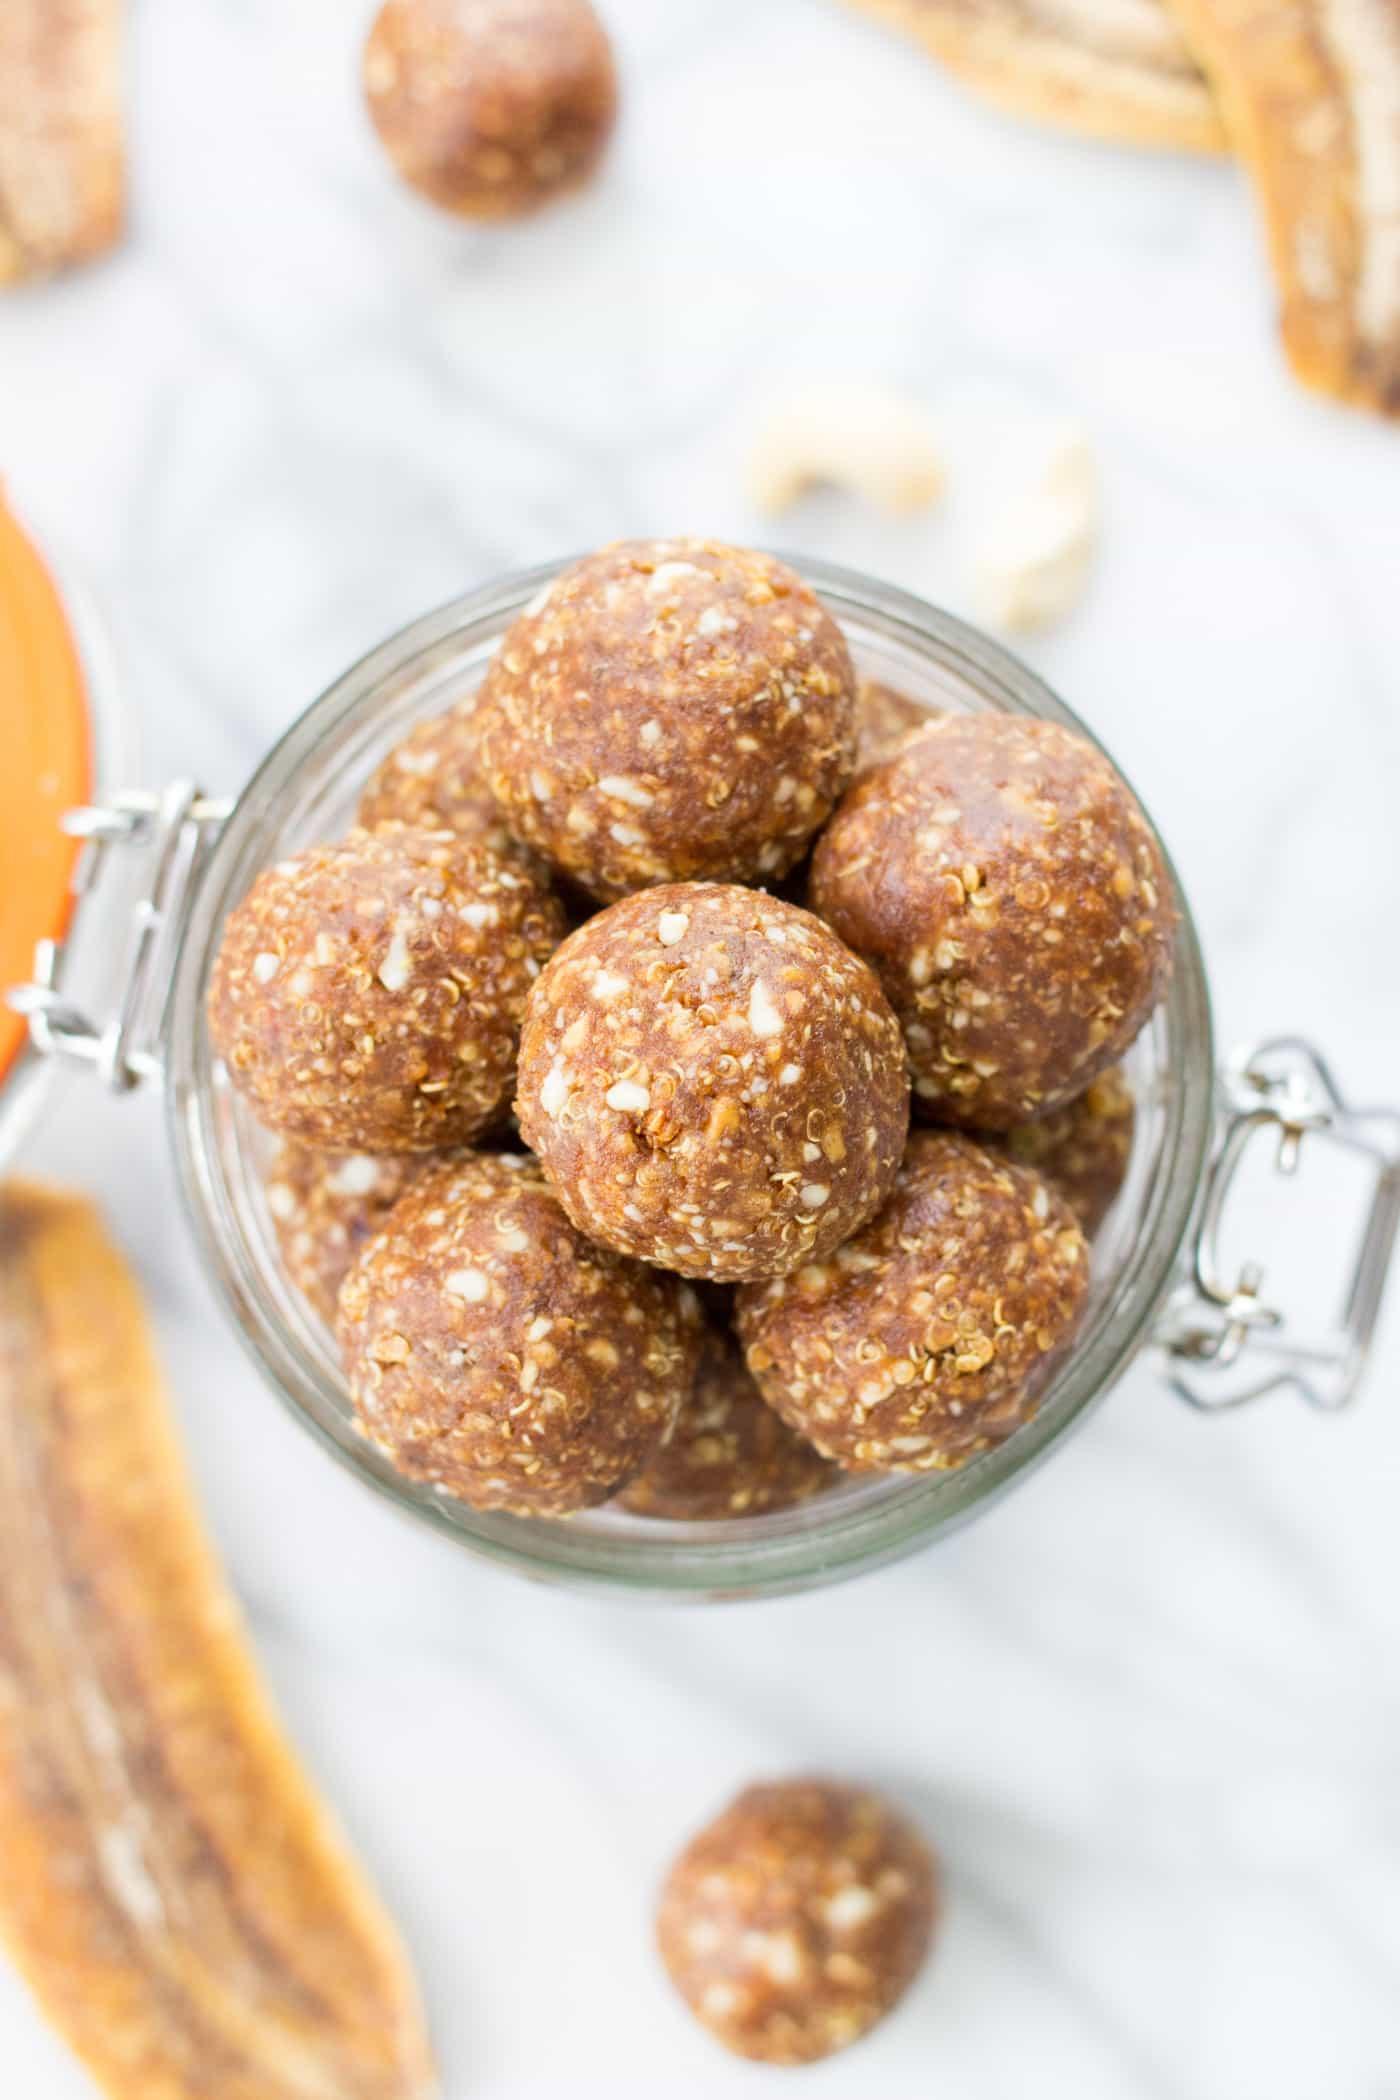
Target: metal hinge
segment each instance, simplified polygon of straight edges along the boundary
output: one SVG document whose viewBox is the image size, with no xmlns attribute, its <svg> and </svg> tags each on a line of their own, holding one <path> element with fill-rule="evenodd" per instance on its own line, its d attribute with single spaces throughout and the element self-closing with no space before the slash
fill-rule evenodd
<svg viewBox="0 0 1400 2100">
<path fill-rule="evenodd" d="M 121 793 L 108 806 L 75 808 L 63 817 L 63 829 L 83 842 L 70 887 L 79 903 L 91 897 L 115 854 L 142 856 L 125 864 L 131 871 L 131 901 L 113 995 L 115 1010 L 110 1019 L 98 1018 L 81 1003 L 74 972 L 80 960 L 90 976 L 94 931 L 85 914 L 75 911 L 69 938 L 38 943 L 32 983 L 11 990 L 7 1003 L 27 1017 L 33 1046 L 42 1055 L 96 1068 L 107 1087 L 123 1092 L 160 1073 L 164 1024 L 175 955 L 190 900 L 208 849 L 230 811 L 231 801 L 206 798 L 191 781 L 176 781 L 160 793 Z M 112 979 L 109 967 L 97 973 Z"/>
<path fill-rule="evenodd" d="M 1282 1037 L 1264 1041 L 1233 1059 L 1219 1080 L 1224 1124 L 1203 1188 L 1194 1236 L 1190 1279 L 1172 1296 L 1158 1337 L 1172 1362 L 1170 1385 L 1190 1405 L 1209 1412 L 1235 1408 L 1287 1386 L 1320 1410 L 1337 1410 L 1351 1400 L 1361 1377 L 1379 1316 L 1400 1215 L 1400 1112 L 1349 1107 L 1321 1055 L 1302 1038 Z M 1250 1259 L 1230 1277 L 1220 1247 L 1228 1200 L 1244 1155 L 1261 1133 L 1276 1138 L 1275 1170 L 1283 1177 L 1295 1176 L 1304 1147 L 1325 1141 L 1364 1157 L 1374 1168 L 1370 1199 L 1343 1303 L 1336 1321 L 1320 1335 L 1303 1336 L 1291 1331 L 1282 1309 L 1263 1299 L 1264 1267 Z M 1244 1378 L 1227 1375 L 1244 1360 Z"/>
</svg>

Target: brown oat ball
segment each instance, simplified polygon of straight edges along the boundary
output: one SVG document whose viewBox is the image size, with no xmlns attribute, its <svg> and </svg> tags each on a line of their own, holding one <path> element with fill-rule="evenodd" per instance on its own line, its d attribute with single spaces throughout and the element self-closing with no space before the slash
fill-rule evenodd
<svg viewBox="0 0 1400 2100">
<path fill-rule="evenodd" d="M 399 823 L 418 828 L 450 831 L 469 842 L 486 844 L 498 852 L 517 851 L 501 812 L 481 777 L 476 741 L 475 695 L 445 713 L 421 722 L 387 753 L 367 784 L 358 806 L 357 823 L 369 831 L 387 823 Z"/>
<path fill-rule="evenodd" d="M 559 901 L 514 860 L 446 834 L 403 828 L 351 833 L 342 842 L 309 848 L 265 871 L 226 922 L 209 992 L 208 1019 L 213 1046 L 261 1122 L 285 1135 L 331 1150 L 428 1151 L 464 1143 L 502 1117 L 509 1107 L 518 1034 L 528 987 L 564 931 Z"/>
<path fill-rule="evenodd" d="M 699 539 L 622 542 L 571 566 L 511 627 L 482 685 L 479 739 L 483 771 L 513 830 L 601 899 L 614 899 L 647 885 L 689 878 L 773 880 L 797 862 L 851 775 L 854 758 L 855 678 L 845 639 L 807 584 L 774 557 Z"/>
<path fill-rule="evenodd" d="M 381 1228 L 390 1210 L 428 1163 L 430 1154 L 331 1153 L 290 1141 L 281 1145 L 264 1181 L 265 1196 L 287 1278 L 328 1326 L 335 1323 L 339 1288 L 362 1244 Z"/>
<path fill-rule="evenodd" d="M 677 1282 L 591 1245 L 574 1230 L 532 1161 L 520 1155 L 480 1154 L 428 1168 L 402 1199 L 384 1228 L 363 1250 L 341 1288 L 338 1331 L 359 1427 L 408 1477 L 432 1483 L 475 1507 L 555 1516 L 603 1502 L 637 1471 L 672 1424 L 693 1383 L 701 1329 L 693 1295 Z"/>
<path fill-rule="evenodd" d="M 928 1951 L 938 1911 L 938 1874 L 929 1848 L 911 1823 L 874 1792 L 815 1778 L 750 1786 L 688 1845 L 671 1869 L 662 1893 L 657 1926 L 659 1950 L 673 1983 L 699 2021 L 730 2051 L 759 2062 L 792 2065 L 818 2060 L 861 2038 L 897 2004 L 918 1972 Z"/>
<path fill-rule="evenodd" d="M 755 1516 L 791 1507 L 824 1490 L 837 1477 L 833 1467 L 764 1403 L 731 1334 L 706 1325 L 694 1386 L 671 1432 L 617 1499 L 621 1507 L 637 1515 L 679 1521 L 707 1521 Z"/>
<path fill-rule="evenodd" d="M 907 1134 L 908 1084 L 898 1027 L 872 973 L 810 914 L 765 894 L 729 885 L 687 883 L 639 893 L 595 916 L 559 949 L 531 991 L 521 1046 L 517 1109 L 522 1131 L 579 1230 L 618 1250 L 692 1277 L 724 1281 L 775 1275 L 823 1257 L 876 1212 L 892 1185 Z"/>
<path fill-rule="evenodd" d="M 846 1470 L 917 1472 L 952 1469 L 1003 1440 L 1032 1415 L 1045 1377 L 1072 1340 L 1084 1311 L 1089 1281 L 1088 1247 L 1067 1203 L 1036 1173 L 957 1133 L 915 1132 L 892 1197 L 876 1220 L 825 1262 L 738 1293 L 737 1321 L 748 1364 L 765 1398 L 796 1429 Z"/>
<path fill-rule="evenodd" d="M 862 680 L 858 689 L 857 710 L 857 770 L 863 770 L 892 756 L 915 730 L 925 726 L 939 715 L 939 710 L 925 706 L 893 687 L 875 680 Z"/>
<path fill-rule="evenodd" d="M 996 1132 L 1061 1107 L 1123 1054 L 1166 989 L 1177 921 L 1172 883 L 1156 840 L 1131 790 L 1095 747 L 1058 724 L 985 714 L 944 716 L 921 731 L 892 758 L 861 776 L 816 846 L 809 893 L 812 907 L 873 965 L 905 1030 L 918 1109 L 933 1119 Z"/>
<path fill-rule="evenodd" d="M 615 125 L 618 83 L 609 39 L 589 0 L 385 0 L 372 26 L 362 65 L 368 109 L 380 139 L 404 181 L 436 204 L 467 219 L 498 220 L 522 216 L 581 186 L 593 174 Z"/>
<path fill-rule="evenodd" d="M 1097 1078 L 1077 1100 L 1039 1120 L 1014 1127 L 1001 1141 L 1015 1161 L 1038 1169 L 1065 1198 L 1087 1236 L 1094 1233 L 1112 1205 L 1125 1177 L 1131 1154 L 1135 1124 L 1135 1099 L 1122 1068 L 1116 1067 Z"/>
</svg>

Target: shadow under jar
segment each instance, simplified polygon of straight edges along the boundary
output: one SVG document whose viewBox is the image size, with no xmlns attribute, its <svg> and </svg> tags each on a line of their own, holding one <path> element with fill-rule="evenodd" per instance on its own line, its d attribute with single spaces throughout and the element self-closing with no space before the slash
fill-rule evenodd
<svg viewBox="0 0 1400 2100">
<path fill-rule="evenodd" d="M 416 722 L 443 711 L 476 686 L 509 624 L 562 564 L 497 581 L 411 624 L 346 672 L 285 734 L 232 805 L 204 800 L 187 784 L 126 802 L 129 821 L 105 834 L 150 855 L 152 905 L 133 949 L 134 977 L 118 1023 L 100 1030 L 52 990 L 21 992 L 53 1049 L 100 1065 L 118 1086 L 161 1071 L 181 1185 L 208 1271 L 254 1363 L 297 1419 L 364 1482 L 474 1553 L 538 1578 L 643 1596 L 744 1597 L 816 1587 L 904 1555 L 968 1520 L 1044 1460 L 1149 1341 L 1162 1342 L 1183 1361 L 1223 1367 L 1272 1315 L 1218 1280 L 1214 1236 L 1238 1152 L 1256 1127 L 1289 1133 L 1289 1100 L 1305 1124 L 1363 1148 L 1380 1168 L 1366 1234 L 1372 1291 L 1327 1340 L 1334 1381 L 1312 1380 L 1319 1350 L 1283 1357 L 1245 1393 L 1221 1393 L 1218 1405 L 1291 1381 L 1324 1407 L 1349 1397 L 1379 1301 L 1400 1193 L 1400 1122 L 1389 1116 L 1355 1117 L 1331 1091 L 1326 1069 L 1301 1046 L 1279 1045 L 1282 1062 L 1240 1069 L 1219 1120 L 1208 992 L 1191 915 L 1177 883 L 1180 929 L 1171 989 L 1124 1061 L 1137 1115 L 1123 1188 L 1094 1240 L 1090 1303 L 1074 1348 L 1043 1392 L 1036 1415 L 1002 1444 L 954 1473 L 847 1478 L 813 1499 L 774 1514 L 699 1523 L 656 1520 L 608 1506 L 549 1521 L 479 1511 L 403 1476 L 356 1431 L 332 1337 L 283 1274 L 262 1180 L 273 1142 L 252 1120 L 212 1051 L 204 1022 L 208 984 L 224 920 L 265 866 L 347 829 L 367 775 Z M 861 676 L 899 690 L 930 709 L 996 710 L 1084 727 L 1041 681 L 994 643 L 909 595 L 853 574 L 802 559 L 795 564 L 843 626 Z M 1298 1089 L 1328 1090 L 1334 1122 L 1320 1122 Z M 1197 1384 L 1184 1396 L 1212 1405 Z"/>
</svg>

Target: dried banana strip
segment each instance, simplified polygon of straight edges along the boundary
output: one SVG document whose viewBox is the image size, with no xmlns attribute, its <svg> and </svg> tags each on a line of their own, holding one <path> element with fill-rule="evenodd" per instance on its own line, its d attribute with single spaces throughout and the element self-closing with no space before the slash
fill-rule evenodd
<svg viewBox="0 0 1400 2100">
<path fill-rule="evenodd" d="M 433 2088 L 415 1990 L 393 1930 L 353 1865 L 281 1736 L 191 1505 L 133 1282 L 88 1205 L 31 1185 L 0 1188 L 0 1934 L 52 2020 L 114 2100 L 408 2100 Z"/>
<path fill-rule="evenodd" d="M 1174 9 L 1214 83 L 1234 144 L 1250 170 L 1265 214 L 1273 268 L 1281 302 L 1281 331 L 1290 363 L 1305 384 L 1359 406 L 1400 417 L 1400 5 L 1388 0 L 1177 0 Z"/>
<path fill-rule="evenodd" d="M 1227 151 L 1226 135 L 1211 92 L 1163 0 L 852 0 L 852 4 L 918 38 L 953 72 L 986 97 L 1011 112 L 1117 142 L 1203 152 Z"/>
<path fill-rule="evenodd" d="M 97 256 L 113 244 L 121 233 L 124 205 L 124 160 L 121 88 L 123 0 L 0 0 L 0 286 L 42 275 Z"/>
</svg>

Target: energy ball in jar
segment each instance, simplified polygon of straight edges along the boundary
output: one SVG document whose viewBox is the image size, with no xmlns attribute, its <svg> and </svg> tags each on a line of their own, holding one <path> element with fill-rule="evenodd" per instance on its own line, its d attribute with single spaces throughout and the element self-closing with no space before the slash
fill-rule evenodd
<svg viewBox="0 0 1400 2100">
<path fill-rule="evenodd" d="M 498 807 L 481 777 L 477 748 L 474 698 L 442 714 L 421 722 L 389 751 L 367 783 L 357 811 L 358 826 L 371 831 L 391 822 L 434 831 L 449 831 L 468 842 L 484 844 L 499 852 L 518 851 Z"/>
<path fill-rule="evenodd" d="M 748 1364 L 764 1397 L 799 1433 L 848 1471 L 921 1472 L 953 1469 L 1005 1439 L 1033 1414 L 1046 1376 L 1069 1347 L 1083 1315 L 1089 1282 L 1088 1246 L 1068 1205 L 1039 1174 L 958 1133 L 924 1131 L 913 1134 L 894 1193 L 877 1219 L 826 1261 L 738 1293 L 737 1321 Z"/>
<path fill-rule="evenodd" d="M 1074 1102 L 1038 1120 L 1012 1128 L 1002 1141 L 1008 1154 L 1019 1163 L 1038 1169 L 1068 1202 L 1086 1235 L 1093 1235 L 1109 1211 L 1124 1181 L 1131 1155 L 1135 1126 L 1135 1099 L 1122 1068 L 1116 1067 L 1098 1077 Z"/>
<path fill-rule="evenodd" d="M 824 1256 L 874 1214 L 893 1185 L 908 1129 L 908 1083 L 898 1026 L 871 971 L 810 914 L 770 896 L 730 885 L 684 883 L 638 893 L 592 918 L 557 951 L 531 991 L 521 1046 L 517 1111 L 524 1136 L 580 1231 L 619 1251 L 692 1277 L 722 1282 L 777 1275 Z"/>
<path fill-rule="evenodd" d="M 857 713 L 857 769 L 862 770 L 893 755 L 914 732 L 936 718 L 939 710 L 924 706 L 899 690 L 879 681 L 862 680 L 858 690 Z"/>
<path fill-rule="evenodd" d="M 558 1517 L 606 1500 L 643 1465 L 672 1424 L 693 1386 L 700 1336 L 699 1308 L 683 1285 L 592 1245 L 575 1231 L 531 1160 L 512 1154 L 479 1154 L 429 1168 L 415 1183 L 346 1276 L 340 1295 L 338 1332 L 358 1424 L 400 1471 L 479 1508 Z"/>
<path fill-rule="evenodd" d="M 513 830 L 604 902 L 649 885 L 684 879 L 775 880 L 798 862 L 850 777 L 855 753 L 855 676 L 844 636 L 801 577 L 772 557 L 707 540 L 679 539 L 618 543 L 569 567 L 511 627 L 482 685 L 480 744 L 483 771 Z"/>
<path fill-rule="evenodd" d="M 291 1141 L 281 1145 L 265 1179 L 264 1191 L 286 1277 L 327 1325 L 334 1325 L 340 1285 L 362 1246 L 382 1226 L 391 1209 L 428 1163 L 430 1154 L 329 1153 Z"/>
<path fill-rule="evenodd" d="M 510 1104 L 520 1023 L 530 985 L 565 929 L 558 900 L 513 859 L 446 834 L 402 828 L 352 832 L 340 843 L 311 847 L 266 870 L 227 919 L 207 1002 L 211 1040 L 256 1117 L 278 1133 L 330 1150 L 431 1151 L 466 1143 L 503 1117 Z"/>
<path fill-rule="evenodd" d="M 634 1514 L 661 1519 L 696 1522 L 756 1516 L 792 1507 L 823 1491 L 837 1478 L 834 1468 L 765 1404 L 747 1369 L 733 1336 L 708 1325 L 703 1337 L 694 1386 L 670 1434 L 618 1498 L 619 1506 Z"/>
<path fill-rule="evenodd" d="M 659 1950 L 672 1981 L 698 2020 L 731 2052 L 765 2064 L 794 2065 L 816 2061 L 860 2039 L 900 2001 L 928 1953 L 938 1913 L 938 1880 L 933 1855 L 915 1827 L 876 1793 L 812 1777 L 750 1786 L 688 1845 L 670 1871 L 661 1896 L 657 1928 Z"/>
<path fill-rule="evenodd" d="M 364 54 L 363 79 L 370 115 L 382 143 L 404 181 L 432 202 L 465 218 L 499 220 L 520 217 L 581 186 L 595 171 L 616 121 L 617 83 L 610 41 L 589 0 L 385 0 L 372 27 Z"/>
<path fill-rule="evenodd" d="M 985 714 L 944 716 L 921 731 L 890 759 L 861 775 L 816 846 L 809 890 L 811 906 L 875 968 L 906 1033 L 917 1110 L 933 1120 L 997 1132 L 1063 1107 L 1122 1056 L 1167 988 L 1176 927 L 1172 882 L 1156 840 L 1131 790 L 1095 747 L 1059 724 Z"/>
</svg>

